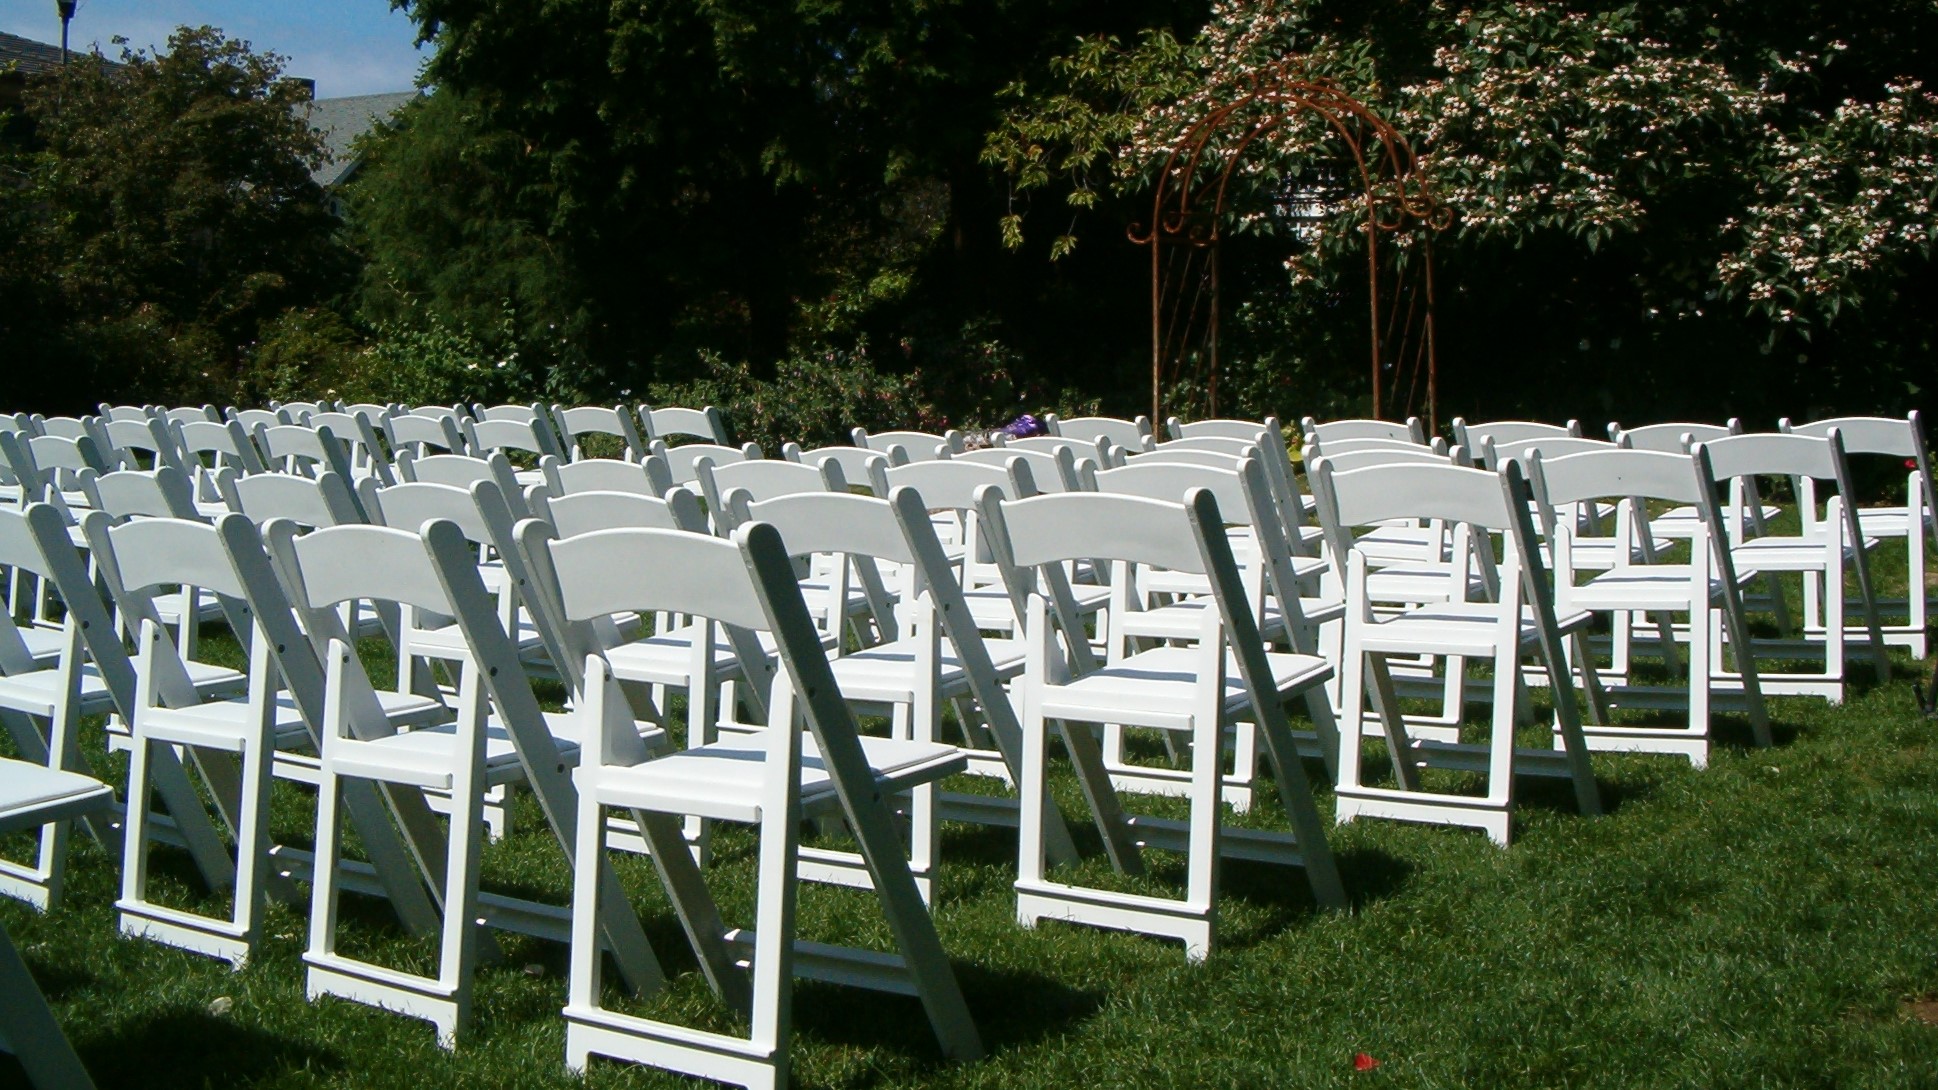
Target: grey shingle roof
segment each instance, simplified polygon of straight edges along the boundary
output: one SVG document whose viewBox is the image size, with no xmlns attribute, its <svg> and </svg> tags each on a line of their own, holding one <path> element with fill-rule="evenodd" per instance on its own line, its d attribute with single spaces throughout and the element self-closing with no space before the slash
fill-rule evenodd
<svg viewBox="0 0 1938 1090">
<path fill-rule="evenodd" d="M 9 67 L 10 62 L 17 63 L 19 73 L 28 76 L 43 74 L 57 70 L 61 61 L 61 51 L 58 45 L 51 45 L 0 31 L 0 71 Z"/>
<path fill-rule="evenodd" d="M 414 91 L 353 96 L 314 100 L 309 106 L 308 121 L 324 135 L 329 159 L 311 176 L 319 185 L 328 188 L 344 180 L 355 168 L 357 160 L 351 146 L 354 140 L 419 96 L 420 92 Z"/>
</svg>

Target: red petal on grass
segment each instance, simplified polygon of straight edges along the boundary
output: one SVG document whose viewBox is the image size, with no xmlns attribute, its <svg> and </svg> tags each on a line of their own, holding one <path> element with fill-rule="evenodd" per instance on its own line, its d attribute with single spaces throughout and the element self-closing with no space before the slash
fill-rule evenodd
<svg viewBox="0 0 1938 1090">
<path fill-rule="evenodd" d="M 1355 1070 L 1361 1072 L 1371 1071 L 1380 1065 L 1380 1061 L 1365 1052 L 1356 1052 L 1353 1058 L 1353 1065 Z"/>
</svg>

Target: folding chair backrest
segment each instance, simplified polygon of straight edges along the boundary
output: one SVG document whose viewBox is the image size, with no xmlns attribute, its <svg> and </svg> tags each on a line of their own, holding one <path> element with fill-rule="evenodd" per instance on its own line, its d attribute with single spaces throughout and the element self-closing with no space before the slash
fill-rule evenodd
<svg viewBox="0 0 1938 1090">
<path fill-rule="evenodd" d="M 1088 489 L 1088 478 L 1095 473 L 1099 464 L 1088 460 L 1079 464 L 1068 448 L 1052 453 L 1039 450 L 1015 449 L 1005 446 L 961 453 L 951 456 L 951 460 L 1008 467 L 1020 464 L 1027 467 L 1034 490 L 1041 493 L 1047 493 Z"/>
<path fill-rule="evenodd" d="M 646 455 L 646 443 L 638 428 L 637 418 L 622 406 L 582 406 L 570 408 L 554 406 L 555 431 L 571 460 L 577 461 L 585 457 L 578 436 L 600 434 L 617 437 L 623 442 L 626 458 L 636 460 Z"/>
<path fill-rule="evenodd" d="M 1709 462 L 1718 480 L 1756 476 L 1804 478 L 1845 482 L 1841 434 L 1833 427 L 1822 437 L 1797 434 L 1762 433 L 1728 436 L 1702 443 L 1708 452 Z"/>
<path fill-rule="evenodd" d="M 1787 417 L 1779 421 L 1779 432 L 1827 438 L 1833 428 L 1840 433 L 1845 454 L 1881 455 L 1915 460 L 1918 468 L 1929 481 L 1932 468 L 1920 412 L 1912 410 L 1906 418 L 1864 417 L 1840 417 L 1794 425 Z"/>
<path fill-rule="evenodd" d="M 272 427 L 258 425 L 254 437 L 266 466 L 313 477 L 324 470 L 330 470 L 348 478 L 351 474 L 349 458 L 344 443 L 327 427 L 312 428 L 306 425 L 279 425 Z"/>
<path fill-rule="evenodd" d="M 1058 494 L 1008 501 L 991 490 L 984 490 L 978 507 L 1007 573 L 1029 570 L 1051 571 L 1053 565 L 1094 558 L 1160 567 L 1203 575 L 1205 562 L 1189 535 L 1179 535 L 1177 523 L 1185 517 L 1181 504 L 1122 494 L 1083 492 Z"/>
<path fill-rule="evenodd" d="M 639 528 L 678 530 L 703 534 L 708 532 L 705 515 L 691 492 L 676 489 L 668 491 L 663 499 L 629 492 L 580 491 L 561 496 L 543 497 L 533 515 L 550 523 L 559 537 L 572 537 L 608 529 Z"/>
<path fill-rule="evenodd" d="M 874 492 L 885 496 L 904 488 L 914 490 L 928 510 L 970 511 L 975 508 L 979 491 L 986 486 L 996 487 L 1007 497 L 1037 495 L 1034 476 L 1026 461 L 1016 459 L 1004 464 L 964 459 L 951 459 L 880 468 L 875 478 Z"/>
<path fill-rule="evenodd" d="M 142 468 L 137 455 L 143 453 L 149 456 L 150 468 L 164 464 L 179 466 L 181 462 L 170 431 L 163 421 L 156 417 L 145 415 L 137 419 L 128 418 L 107 420 L 100 425 L 98 436 L 106 439 L 111 454 L 119 464 L 118 468 L 133 469 Z"/>
<path fill-rule="evenodd" d="M 406 408 L 399 415 L 420 416 L 451 421 L 454 428 L 460 420 L 470 418 L 471 410 L 467 407 L 460 405 L 426 405 Z"/>
<path fill-rule="evenodd" d="M 519 404 L 503 404 L 489 407 L 474 403 L 472 408 L 472 420 L 482 422 L 511 421 L 530 425 L 542 413 L 538 405 Z"/>
<path fill-rule="evenodd" d="M 1049 414 L 1043 419 L 1049 435 L 1084 440 L 1105 439 L 1115 446 L 1130 452 L 1146 450 L 1153 444 L 1153 433 L 1150 419 L 1141 415 L 1133 419 L 1105 417 L 1076 417 L 1063 419 L 1054 414 Z"/>
<path fill-rule="evenodd" d="M 367 478 L 359 488 L 362 505 L 372 524 L 416 533 L 429 521 L 443 519 L 454 523 L 467 539 L 475 543 L 490 544 L 493 540 L 488 527 L 472 496 L 470 487 L 428 482 L 404 482 L 381 488 Z"/>
<path fill-rule="evenodd" d="M 538 532 L 542 526 L 534 520 L 520 526 L 521 543 L 542 543 L 554 573 L 566 619 L 580 623 L 622 612 L 662 612 L 703 617 L 750 630 L 765 630 L 770 626 L 747 574 L 747 565 L 734 541 L 674 530 L 616 529 L 554 540 Z"/>
<path fill-rule="evenodd" d="M 285 572 L 291 576 L 292 602 L 312 617 L 334 617 L 337 605 L 365 600 L 396 603 L 448 616 L 453 610 L 418 532 L 380 526 L 350 525 L 318 529 L 298 537 L 294 523 L 277 519 L 264 528 L 266 541 Z"/>
<path fill-rule="evenodd" d="M 1571 419 L 1564 425 L 1530 421 L 1507 420 L 1470 424 L 1460 417 L 1455 417 L 1452 424 L 1454 443 L 1476 452 L 1483 442 L 1490 439 L 1499 445 L 1527 440 L 1580 437 L 1582 433 L 1579 421 Z"/>
<path fill-rule="evenodd" d="M 896 447 L 902 448 L 910 461 L 930 460 L 939 456 L 942 450 L 960 454 L 964 449 L 964 439 L 960 433 L 953 431 L 943 434 L 904 430 L 870 434 L 864 428 L 856 427 L 850 432 L 854 446 L 888 454 Z"/>
<path fill-rule="evenodd" d="M 1455 447 L 1439 452 L 1429 447 L 1415 447 L 1410 449 L 1382 448 L 1356 450 L 1336 455 L 1323 454 L 1309 460 L 1307 468 L 1309 475 L 1316 464 L 1322 461 L 1330 465 L 1335 472 L 1344 472 L 1373 466 L 1407 464 L 1442 465 L 1467 465 L 1467 455 L 1463 448 Z"/>
<path fill-rule="evenodd" d="M 399 458 L 397 465 L 400 482 L 441 484 L 463 489 L 478 481 L 489 480 L 501 488 L 516 510 L 522 506 L 522 496 L 514 471 L 502 452 L 494 451 L 489 456 L 477 457 L 463 454 L 415 456 L 406 450 Z"/>
<path fill-rule="evenodd" d="M 93 424 L 88 420 L 72 417 L 43 417 L 36 420 L 37 434 L 75 439 L 86 437 L 98 441 Z"/>
<path fill-rule="evenodd" d="M 716 467 L 710 458 L 701 457 L 694 462 L 696 477 L 717 531 L 724 536 L 737 524 L 724 497 L 733 492 L 744 492 L 753 502 L 805 492 L 847 492 L 847 483 L 837 463 L 825 462 L 819 467 L 782 460 L 761 460 L 734 462 Z"/>
<path fill-rule="evenodd" d="M 914 557 L 887 500 L 843 492 L 806 492 L 756 500 L 742 490 L 733 490 L 727 495 L 737 526 L 760 521 L 776 528 L 791 558 L 817 554 L 841 554 L 879 559 L 901 564 L 914 563 Z"/>
<path fill-rule="evenodd" d="M 1332 487 L 1333 508 L 1342 526 L 1372 526 L 1398 519 L 1425 519 L 1468 524 L 1492 531 L 1510 531 L 1527 515 L 1524 503 L 1518 520 L 1508 501 L 1502 477 L 1493 472 L 1445 463 L 1389 462 L 1352 469 L 1340 469 L 1329 459 L 1320 459 L 1316 470 Z"/>
<path fill-rule="evenodd" d="M 696 462 L 702 458 L 710 459 L 716 467 L 743 461 L 762 459 L 762 453 L 757 445 L 749 442 L 738 448 L 724 445 L 705 443 L 684 444 L 677 447 L 668 447 L 663 440 L 653 439 L 650 450 L 663 460 L 674 483 L 683 485 L 695 482 L 697 478 Z"/>
<path fill-rule="evenodd" d="M 166 424 L 173 425 L 197 422 L 222 422 L 224 418 L 220 410 L 211 403 L 200 406 L 185 406 L 166 409 L 160 414 Z"/>
<path fill-rule="evenodd" d="M 1609 447 L 1605 449 L 1553 455 L 1540 450 L 1528 456 L 1529 477 L 1541 481 L 1540 487 L 1552 503 L 1565 504 L 1614 497 L 1664 501 L 1679 504 L 1701 504 L 1703 490 L 1690 455 Z"/>
<path fill-rule="evenodd" d="M 1186 422 L 1177 417 L 1168 417 L 1166 430 L 1170 440 L 1210 437 L 1234 438 L 1249 441 L 1262 431 L 1272 434 L 1274 438 L 1283 441 L 1282 431 L 1276 417 L 1269 416 L 1260 421 L 1253 421 L 1237 419 L 1214 419 Z"/>
<path fill-rule="evenodd" d="M 724 417 L 720 410 L 712 406 L 697 409 L 673 407 L 655 409 L 641 405 L 638 416 L 642 427 L 642 439 L 649 443 L 680 437 L 696 438 L 708 443 L 726 446 L 731 442 Z"/>
<path fill-rule="evenodd" d="M 83 478 L 84 488 L 94 509 L 105 513 L 117 522 L 132 519 L 163 518 L 200 521 L 194 503 L 193 488 L 187 476 L 180 470 L 169 465 L 155 470 L 122 470 L 96 476 L 90 474 Z"/>
<path fill-rule="evenodd" d="M 878 463 L 884 468 L 893 465 L 906 464 L 909 460 L 906 450 L 900 447 L 886 453 L 863 447 L 845 446 L 829 446 L 804 451 L 797 443 L 789 442 L 782 446 L 782 459 L 815 466 L 831 463 L 839 466 L 844 478 L 850 485 L 870 483 L 875 479 L 874 465 Z"/>
<path fill-rule="evenodd" d="M 1301 426 L 1305 442 L 1324 442 L 1339 439 L 1379 438 L 1401 440 L 1424 446 L 1427 442 L 1424 425 L 1417 417 L 1411 417 L 1404 423 L 1373 419 L 1350 419 L 1322 422 L 1310 417 L 1304 417 Z"/>
<path fill-rule="evenodd" d="M 345 481 L 334 472 L 325 472 L 313 478 L 267 473 L 244 476 L 225 469 L 217 477 L 217 486 L 230 510 L 260 525 L 275 519 L 288 519 L 307 529 L 358 523 L 365 520 Z"/>
<path fill-rule="evenodd" d="M 1537 453 L 1550 458 L 1598 450 L 1617 449 L 1613 442 L 1573 436 L 1530 438 L 1500 442 L 1489 436 L 1482 439 L 1479 449 L 1480 463 L 1483 468 L 1497 469 L 1502 458 L 1524 461 L 1531 455 Z"/>
<path fill-rule="evenodd" d="M 579 492 L 628 492 L 657 498 L 676 485 L 664 459 L 649 453 L 641 462 L 613 459 L 584 459 L 568 462 L 553 458 L 541 459 L 540 469 L 546 480 L 549 494 L 555 498 Z"/>
<path fill-rule="evenodd" d="M 1095 439 L 1079 439 L 1045 435 L 1008 440 L 1001 449 L 1016 451 L 1038 451 L 1053 454 L 1066 450 L 1077 460 L 1088 459 L 1099 468 L 1107 468 L 1122 462 L 1122 458 L 1114 456 L 1114 447 L 1108 440 L 1100 437 Z"/>
<path fill-rule="evenodd" d="M 1319 456 L 1351 453 L 1364 450 L 1392 450 L 1417 451 L 1427 449 L 1443 456 L 1449 447 L 1443 438 L 1436 436 L 1424 446 L 1409 439 L 1372 438 L 1336 438 L 1322 441 L 1315 438 L 1306 439 L 1303 449 L 1304 457 L 1308 459 Z"/>
<path fill-rule="evenodd" d="M 535 406 L 526 411 L 531 414 L 530 419 L 518 420 L 505 418 L 462 421 L 462 426 L 468 446 L 473 454 L 481 457 L 493 450 L 518 450 L 541 456 L 547 455 L 563 457 L 564 452 L 543 416 L 537 414 Z"/>
<path fill-rule="evenodd" d="M 174 424 L 176 446 L 187 464 L 204 466 L 211 471 L 227 466 L 246 474 L 261 473 L 265 468 L 258 449 L 249 439 L 244 427 L 235 420 L 212 421 L 208 420 L 188 420 Z M 212 462 L 204 462 L 202 455 L 214 455 Z"/>
<path fill-rule="evenodd" d="M 400 456 L 407 450 L 422 456 L 432 448 L 448 453 L 464 453 L 465 442 L 456 422 L 455 415 L 435 416 L 412 413 L 393 415 L 384 421 L 390 447 L 396 456 Z"/>
<path fill-rule="evenodd" d="M 72 437 L 50 434 L 29 437 L 25 444 L 26 451 L 43 472 L 54 473 L 64 482 L 84 470 L 107 472 L 110 467 L 96 440 L 89 436 Z"/>
<path fill-rule="evenodd" d="M 98 408 L 100 416 L 107 422 L 124 421 L 145 421 L 151 418 L 153 414 L 149 407 L 127 405 L 115 406 L 103 402 Z"/>
<path fill-rule="evenodd" d="M 1617 423 L 1612 423 L 1607 427 L 1610 439 L 1636 449 L 1680 454 L 1687 450 L 1686 438 L 1693 442 L 1707 442 L 1743 433 L 1740 420 L 1733 418 L 1725 425 L 1678 422 L 1661 423 L 1626 429 Z"/>
<path fill-rule="evenodd" d="M 296 423 L 289 414 L 269 409 L 239 409 L 231 407 L 227 412 L 227 418 L 238 422 L 251 437 L 258 427 L 286 425 Z"/>
</svg>

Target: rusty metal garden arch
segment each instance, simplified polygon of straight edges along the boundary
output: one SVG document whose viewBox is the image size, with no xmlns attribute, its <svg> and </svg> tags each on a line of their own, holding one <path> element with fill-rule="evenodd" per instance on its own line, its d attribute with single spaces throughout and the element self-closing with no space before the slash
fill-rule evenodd
<svg viewBox="0 0 1938 1090">
<path fill-rule="evenodd" d="M 1206 347 L 1196 355 L 1207 392 L 1208 415 L 1218 414 L 1218 253 L 1232 176 L 1252 144 L 1305 112 L 1318 115 L 1350 154 L 1364 204 L 1371 346 L 1372 414 L 1380 417 L 1399 396 L 1402 378 L 1407 379 L 1403 410 L 1412 411 L 1424 377 L 1426 415 L 1437 418 L 1437 367 L 1433 331 L 1432 233 L 1451 224 L 1453 211 L 1439 203 L 1419 175 L 1410 144 L 1392 125 L 1331 80 L 1302 74 L 1295 59 L 1284 60 L 1246 80 L 1237 96 L 1211 109 L 1180 136 L 1158 176 L 1150 223 L 1129 228 L 1131 242 L 1152 248 L 1152 421 L 1162 422 L 1165 383 L 1182 379 L 1195 329 Z M 1397 289 L 1382 300 L 1379 238 L 1421 227 L 1417 259 L 1400 263 Z M 1182 276 L 1166 260 L 1181 246 L 1187 257 Z M 1197 282 L 1187 284 L 1195 264 Z M 1382 377 L 1390 371 L 1391 393 Z"/>
</svg>

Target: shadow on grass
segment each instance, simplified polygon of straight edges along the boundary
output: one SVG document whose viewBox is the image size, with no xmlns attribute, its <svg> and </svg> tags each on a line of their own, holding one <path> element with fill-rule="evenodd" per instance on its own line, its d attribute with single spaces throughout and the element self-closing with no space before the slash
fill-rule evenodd
<svg viewBox="0 0 1938 1090">
<path fill-rule="evenodd" d="M 100 1087 L 129 1086 L 148 1090 L 253 1085 L 284 1071 L 337 1071 L 346 1065 L 342 1055 L 289 1038 L 201 1012 L 171 1011 L 125 1025 L 107 1036 L 76 1042 L 76 1050 Z M 220 1063 L 208 1062 L 219 1055 Z"/>
<path fill-rule="evenodd" d="M 1008 969 L 994 969 L 955 959 L 952 965 L 985 1046 L 992 1050 L 1028 1044 L 1062 1035 L 1100 1011 L 1105 997 L 1101 992 L 1068 987 L 1041 973 Z M 921 1003 L 912 998 L 816 982 L 796 981 L 794 1007 L 796 1029 L 827 1042 L 869 1051 L 880 1049 L 939 1064 L 945 1063 Z"/>
</svg>

